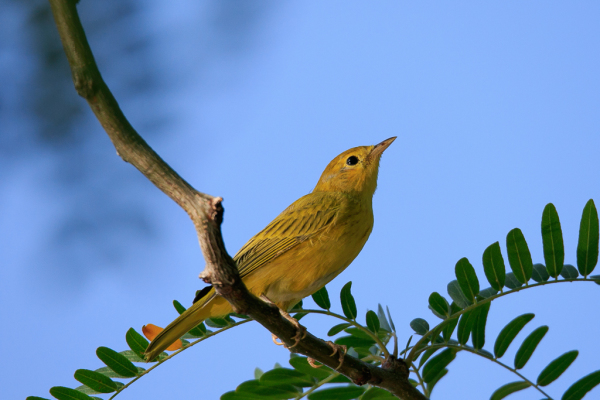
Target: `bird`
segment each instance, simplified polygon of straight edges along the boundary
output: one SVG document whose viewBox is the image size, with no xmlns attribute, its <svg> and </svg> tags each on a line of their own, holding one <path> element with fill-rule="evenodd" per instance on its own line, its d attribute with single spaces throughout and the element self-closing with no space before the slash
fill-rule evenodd
<svg viewBox="0 0 600 400">
<path fill-rule="evenodd" d="M 313 191 L 297 200 L 288 207 L 261 231 L 250 239 L 237 253 L 234 257 L 241 279 L 251 293 L 277 305 L 284 314 L 301 300 L 322 288 L 350 265 L 361 251 L 372 231 L 374 222 L 372 200 L 376 189 L 380 157 L 397 137 L 392 137 L 376 145 L 355 147 L 345 151 L 333 159 L 326 167 Z M 193 304 L 154 338 L 144 353 L 146 361 L 151 361 L 186 333 L 206 319 L 225 316 L 233 312 L 233 307 L 210 286 L 199 292 Z"/>
</svg>

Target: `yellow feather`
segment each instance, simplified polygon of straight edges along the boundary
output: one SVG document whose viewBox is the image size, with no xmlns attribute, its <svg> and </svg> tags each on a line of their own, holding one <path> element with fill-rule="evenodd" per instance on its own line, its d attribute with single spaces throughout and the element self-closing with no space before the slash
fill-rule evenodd
<svg viewBox="0 0 600 400">
<path fill-rule="evenodd" d="M 319 290 L 346 268 L 361 251 L 373 228 L 372 197 L 376 188 L 380 155 L 394 141 L 394 137 L 374 146 L 365 146 L 353 148 L 344 152 L 332 160 L 322 174 L 313 192 L 297 200 L 243 246 L 234 257 L 242 279 L 249 291 L 258 296 L 264 295 L 285 311 L 305 297 Z M 206 318 L 223 316 L 232 312 L 232 306 L 212 289 L 156 336 L 146 351 L 146 359 L 151 360 L 170 345 Z"/>
</svg>

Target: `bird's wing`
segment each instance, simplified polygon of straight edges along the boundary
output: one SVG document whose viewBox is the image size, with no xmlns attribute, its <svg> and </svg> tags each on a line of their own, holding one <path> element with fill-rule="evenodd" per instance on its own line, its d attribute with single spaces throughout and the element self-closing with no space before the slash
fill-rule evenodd
<svg viewBox="0 0 600 400">
<path fill-rule="evenodd" d="M 238 252 L 234 258 L 238 266 L 241 278 L 247 275 L 266 264 L 295 246 L 309 239 L 319 232 L 325 230 L 336 218 L 339 212 L 341 202 L 339 198 L 328 193 L 312 193 L 299 199 L 287 208 L 264 229 L 248 241 Z"/>
</svg>

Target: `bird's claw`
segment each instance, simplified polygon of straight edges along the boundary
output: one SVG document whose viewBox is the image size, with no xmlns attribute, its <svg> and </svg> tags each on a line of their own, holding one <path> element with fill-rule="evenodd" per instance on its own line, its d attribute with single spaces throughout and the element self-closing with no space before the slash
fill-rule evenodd
<svg viewBox="0 0 600 400">
<path fill-rule="evenodd" d="M 272 334 L 272 339 L 274 343 L 275 344 L 279 346 L 285 346 L 285 344 L 281 341 L 280 340 L 275 334 Z"/>
<path fill-rule="evenodd" d="M 285 346 L 288 350 L 298 345 L 301 340 L 307 336 L 307 332 L 306 328 L 299 323 L 298 320 L 293 317 L 288 313 L 279 307 L 274 303 L 265 295 L 261 295 L 260 298 L 266 302 L 278 308 L 282 316 L 289 321 L 295 326 L 296 330 L 296 334 L 292 338 L 295 343 L 289 347 Z M 274 335 L 272 335 L 274 343 L 278 345 L 285 345 L 282 343 L 276 341 L 277 337 Z"/>
<path fill-rule="evenodd" d="M 300 341 L 306 337 L 307 335 L 307 329 L 303 326 L 299 324 L 297 320 L 294 319 L 296 327 L 296 333 L 292 339 L 296 342 L 291 346 L 288 348 L 290 349 L 298 345 Z"/>
<path fill-rule="evenodd" d="M 313 358 L 309 357 L 308 356 L 307 361 L 312 368 L 319 368 L 323 366 L 322 364 L 319 365 L 315 364 L 315 360 Z"/>
<path fill-rule="evenodd" d="M 333 356 L 337 353 L 339 353 L 339 358 L 340 364 L 334 369 L 338 370 L 343 364 L 345 354 L 346 356 L 347 350 L 347 346 L 345 345 L 341 345 L 335 344 L 330 341 L 325 342 L 333 349 L 333 353 L 329 356 Z"/>
</svg>

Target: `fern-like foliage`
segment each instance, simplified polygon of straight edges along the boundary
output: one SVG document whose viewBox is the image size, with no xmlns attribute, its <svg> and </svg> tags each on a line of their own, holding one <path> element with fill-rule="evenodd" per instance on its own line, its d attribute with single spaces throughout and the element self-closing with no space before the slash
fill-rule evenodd
<svg viewBox="0 0 600 400">
<path fill-rule="evenodd" d="M 438 292 L 433 292 L 428 298 L 429 310 L 442 321 L 431 327 L 425 318 L 416 318 L 409 323 L 419 339 L 413 344 L 412 335 L 401 353 L 411 372 L 411 383 L 429 397 L 437 383 L 447 374 L 449 366 L 460 351 L 482 357 L 514 374 L 516 380 L 500 387 L 491 395 L 490 400 L 500 400 L 518 391 L 528 389 L 537 391 L 536 398 L 554 399 L 543 389 L 562 375 L 578 356 L 576 349 L 560 355 L 546 366 L 535 379 L 527 378 L 521 372 L 548 331 L 548 326 L 539 326 L 522 341 L 511 364 L 501 359 L 520 331 L 535 318 L 534 314 L 526 313 L 516 317 L 503 328 L 495 339 L 493 349 L 486 350 L 486 326 L 492 302 L 501 297 L 540 286 L 570 282 L 588 282 L 600 284 L 600 275 L 591 275 L 598 262 L 599 234 L 598 212 L 591 199 L 585 206 L 581 220 L 577 253 L 577 267 L 564 263 L 564 246 L 559 218 L 554 205 L 548 203 L 543 212 L 541 226 L 545 264 L 534 264 L 525 238 L 518 228 L 511 230 L 506 237 L 507 257 L 511 272 L 507 271 L 498 241 L 485 249 L 482 259 L 484 274 L 490 286 L 482 289 L 474 268 L 466 258 L 460 259 L 455 266 L 456 279 L 448 284 L 447 291 L 450 301 Z M 367 385 L 360 387 L 329 367 L 292 353 L 287 368 L 277 365 L 266 373 L 256 368 L 255 379 L 241 383 L 236 389 L 222 395 L 221 400 L 283 399 L 336 400 L 382 400 L 395 398 L 387 391 Z M 223 319 L 210 319 L 204 322 L 216 331 L 211 331 L 202 323 L 183 336 L 184 347 L 170 355 L 161 354 L 153 366 L 145 370 L 133 363 L 141 363 L 148 341 L 132 328 L 126 334 L 126 341 L 130 349 L 118 352 L 106 347 L 98 347 L 96 354 L 105 366 L 94 370 L 78 369 L 73 376 L 83 385 L 76 388 L 52 387 L 49 393 L 58 400 L 79 400 L 102 399 L 94 395 L 111 394 L 110 400 L 164 362 L 190 347 L 219 333 L 250 321 L 246 316 L 231 314 Z M 341 314 L 331 311 L 332 305 L 326 287 L 311 296 L 320 309 L 303 309 L 301 303 L 295 307 L 295 318 L 299 319 L 311 314 L 323 314 L 338 320 L 328 333 L 337 345 L 346 346 L 348 354 L 375 365 L 381 365 L 390 354 L 388 346 L 392 341 L 394 357 L 399 352 L 396 331 L 390 312 L 379 305 L 376 311 L 368 311 L 360 323 L 350 281 L 340 291 Z M 600 369 L 573 383 L 562 396 L 561 400 L 579 400 L 600 383 Z M 176 300 L 173 305 L 180 314 L 186 309 Z M 30 395 L 29 400 L 48 400 Z"/>
</svg>

